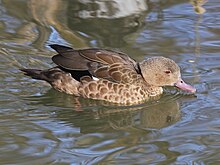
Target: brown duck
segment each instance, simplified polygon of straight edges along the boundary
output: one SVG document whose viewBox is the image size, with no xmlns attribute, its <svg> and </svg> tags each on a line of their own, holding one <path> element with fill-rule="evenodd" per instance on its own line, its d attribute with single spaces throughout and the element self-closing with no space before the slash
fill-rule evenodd
<svg viewBox="0 0 220 165">
<path fill-rule="evenodd" d="M 110 50 L 94 48 L 76 50 L 65 46 L 57 45 L 49 45 L 59 53 L 52 57 L 53 62 L 59 66 L 45 70 L 31 69 L 21 69 L 25 74 L 32 77 L 32 78 L 46 81 L 56 90 L 77 96 L 81 96 L 85 98 L 89 98 L 107 101 L 120 104 L 137 104 L 149 99 L 151 97 L 160 95 L 163 91 L 162 86 L 175 86 L 183 90 L 194 93 L 197 90 L 191 86 L 186 84 L 181 78 L 180 69 L 178 65 L 173 60 L 163 57 L 155 57 L 149 58 L 139 63 L 123 53 Z"/>
</svg>

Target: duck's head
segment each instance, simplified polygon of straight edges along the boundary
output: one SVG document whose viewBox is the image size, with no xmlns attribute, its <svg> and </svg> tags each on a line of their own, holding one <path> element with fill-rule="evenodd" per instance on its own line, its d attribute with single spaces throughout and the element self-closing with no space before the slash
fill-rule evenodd
<svg viewBox="0 0 220 165">
<path fill-rule="evenodd" d="M 151 57 L 153 58 L 149 58 L 139 63 L 140 69 L 143 77 L 146 82 L 150 85 L 159 87 L 166 86 L 174 86 L 186 91 L 194 93 L 196 92 L 196 89 L 193 87 L 187 84 L 183 81 L 181 77 L 180 68 L 173 60 L 163 57 Z"/>
</svg>

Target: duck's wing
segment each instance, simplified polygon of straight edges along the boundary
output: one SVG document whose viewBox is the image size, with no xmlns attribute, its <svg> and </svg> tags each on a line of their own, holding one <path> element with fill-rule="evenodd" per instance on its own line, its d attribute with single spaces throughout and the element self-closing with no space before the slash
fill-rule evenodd
<svg viewBox="0 0 220 165">
<path fill-rule="evenodd" d="M 92 76 L 99 78 L 102 78 L 112 80 L 116 82 L 126 83 L 131 82 L 131 79 L 134 79 L 140 72 L 136 61 L 131 58 L 127 55 L 123 53 L 110 50 L 93 48 L 87 49 L 75 50 L 71 48 L 63 46 L 57 45 L 50 45 L 52 48 L 58 52 L 58 54 L 52 57 L 53 62 L 59 66 L 69 70 L 88 70 Z"/>
</svg>

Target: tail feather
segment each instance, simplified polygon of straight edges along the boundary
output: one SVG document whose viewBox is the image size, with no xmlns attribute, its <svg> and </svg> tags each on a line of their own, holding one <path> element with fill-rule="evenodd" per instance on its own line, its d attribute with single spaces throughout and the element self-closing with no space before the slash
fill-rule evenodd
<svg viewBox="0 0 220 165">
<path fill-rule="evenodd" d="M 73 78 L 70 73 L 64 71 L 59 68 L 56 67 L 45 70 L 31 69 L 23 69 L 25 68 L 20 69 L 24 74 L 33 78 L 33 79 L 44 80 L 48 82 L 53 88 L 59 91 L 74 95 L 79 96 L 79 94 L 78 87 L 80 86 L 80 82 Z"/>
<path fill-rule="evenodd" d="M 21 68 L 23 69 L 19 69 L 23 72 L 24 72 L 24 74 L 31 77 L 35 79 L 41 80 L 42 78 L 41 74 L 42 70 L 34 69 L 29 69 Z"/>
<path fill-rule="evenodd" d="M 24 74 L 33 78 L 34 79 L 43 80 L 48 81 L 48 78 L 46 77 L 45 76 L 42 72 L 42 70 L 34 69 L 29 69 L 21 68 L 23 69 L 19 69 L 23 72 L 24 72 Z"/>
</svg>

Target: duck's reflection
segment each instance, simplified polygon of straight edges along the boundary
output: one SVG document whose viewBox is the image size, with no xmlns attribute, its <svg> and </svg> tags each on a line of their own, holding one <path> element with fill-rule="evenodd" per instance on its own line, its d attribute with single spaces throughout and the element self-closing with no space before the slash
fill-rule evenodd
<svg viewBox="0 0 220 165">
<path fill-rule="evenodd" d="M 165 102 L 154 105 L 150 107 L 146 110 L 141 113 L 141 115 L 140 119 L 142 127 L 149 128 L 158 128 L 156 129 L 162 128 L 175 123 L 176 122 L 180 119 L 180 109 L 179 105 L 177 101 L 171 101 L 169 102 Z"/>
<path fill-rule="evenodd" d="M 108 132 L 114 129 L 114 130 L 127 129 L 133 127 L 137 127 L 143 129 L 159 129 L 170 125 L 176 122 L 180 119 L 180 109 L 179 105 L 177 101 L 173 101 L 149 102 L 139 105 L 131 107 L 111 105 L 106 105 L 105 102 L 86 99 L 76 97 L 68 95 L 61 93 L 57 94 L 58 92 L 51 89 L 45 95 L 41 96 L 36 96 L 28 98 L 29 100 L 34 102 L 38 104 L 43 104 L 47 106 L 54 106 L 59 107 L 64 110 L 56 111 L 57 119 L 64 121 L 68 124 L 72 125 L 75 127 L 79 127 L 81 133 L 102 132 Z"/>
</svg>

